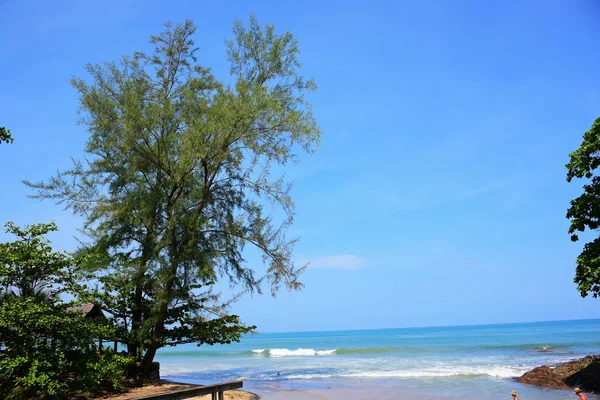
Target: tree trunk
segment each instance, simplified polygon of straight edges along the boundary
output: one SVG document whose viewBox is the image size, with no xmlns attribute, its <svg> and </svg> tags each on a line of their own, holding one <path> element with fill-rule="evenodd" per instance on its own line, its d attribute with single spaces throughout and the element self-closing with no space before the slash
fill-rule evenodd
<svg viewBox="0 0 600 400">
<path fill-rule="evenodd" d="M 141 364 L 141 368 L 140 368 L 144 378 L 146 379 L 150 378 L 150 375 L 152 371 L 152 364 L 155 356 L 158 349 L 158 343 L 154 343 L 149 346 L 144 356 Z"/>
<path fill-rule="evenodd" d="M 140 345 L 138 337 L 143 315 L 143 308 L 142 310 L 144 276 L 146 272 L 147 264 L 151 257 L 153 245 L 150 229 L 146 236 L 146 240 L 142 250 L 142 258 L 135 277 L 134 277 L 136 284 L 133 309 L 131 321 L 131 334 L 129 342 L 127 346 L 128 356 L 135 359 L 135 363 L 132 363 L 128 366 L 126 374 L 128 378 L 138 378 L 140 373 L 138 366 L 140 359 Z"/>
<path fill-rule="evenodd" d="M 141 371 L 146 379 L 149 378 L 152 371 L 152 363 L 159 347 L 159 344 L 163 336 L 165 328 L 164 322 L 168 315 L 169 309 L 169 302 L 164 302 L 157 313 L 157 322 L 155 326 L 151 344 L 150 344 L 145 353 L 141 365 Z M 174 255 L 177 251 L 176 244 L 177 237 L 175 231 L 171 229 L 171 267 L 172 271 L 170 276 L 165 283 L 164 288 L 166 292 L 165 296 L 167 299 L 171 299 L 171 294 L 175 280 L 177 265 Z M 168 221 L 172 216 L 170 206 L 168 206 L 167 209 Z"/>
<path fill-rule="evenodd" d="M 138 283 L 136 287 L 135 296 L 135 303 L 132 315 L 131 330 L 131 336 L 130 340 L 128 344 L 128 355 L 138 360 L 138 353 L 139 345 L 137 337 L 139 329 L 142 319 L 142 296 L 143 296 L 141 284 Z"/>
</svg>

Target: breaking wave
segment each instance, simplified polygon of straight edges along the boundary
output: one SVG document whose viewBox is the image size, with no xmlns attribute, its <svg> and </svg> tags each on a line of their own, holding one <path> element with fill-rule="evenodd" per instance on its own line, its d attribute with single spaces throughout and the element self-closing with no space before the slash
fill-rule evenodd
<svg viewBox="0 0 600 400">
<path fill-rule="evenodd" d="M 250 350 L 235 351 L 191 350 L 187 349 L 183 351 L 166 349 L 160 352 L 161 357 L 226 357 L 230 356 L 239 357 L 257 356 L 258 355 L 267 357 L 324 356 L 330 356 L 334 355 L 345 356 L 361 356 L 382 354 L 391 354 L 395 353 L 402 354 L 431 353 L 448 353 L 459 350 L 471 352 L 478 352 L 482 350 L 518 350 L 530 352 L 568 354 L 570 345 L 554 345 L 522 344 L 520 345 L 496 345 L 474 346 L 464 348 L 435 346 L 425 347 L 367 347 L 324 349 L 302 348 L 293 349 L 281 348 L 276 348 L 270 349 L 266 348 Z"/>
<path fill-rule="evenodd" d="M 342 378 L 379 379 L 424 378 L 445 378 L 486 376 L 492 378 L 508 379 L 520 376 L 532 367 L 523 366 L 507 366 L 485 365 L 476 366 L 456 365 L 434 366 L 415 368 L 404 368 L 379 370 L 341 369 L 330 368 L 316 369 L 307 368 L 282 370 L 279 375 L 274 371 L 256 371 L 251 368 L 232 371 L 197 371 L 197 366 L 189 365 L 164 365 L 164 376 L 181 375 L 185 376 L 191 372 L 194 378 L 213 380 L 225 379 L 233 374 L 239 379 L 272 381 L 287 380 L 306 380 Z"/>
<path fill-rule="evenodd" d="M 456 351 L 458 348 L 450 348 L 412 347 L 362 347 L 360 348 L 344 348 L 317 350 L 310 348 L 299 348 L 295 350 L 282 348 L 268 349 L 256 349 L 246 353 L 274 357 L 303 356 L 318 356 L 341 355 L 360 355 L 375 354 L 398 353 L 427 353 L 431 352 L 444 353 Z M 496 346 L 492 345 L 490 346 L 472 347 L 464 350 L 476 351 L 481 349 L 492 350 L 513 349 L 536 352 L 549 353 L 568 353 L 567 346 L 525 344 L 527 345 L 505 346 L 500 345 Z"/>
<path fill-rule="evenodd" d="M 273 357 L 278 357 L 301 356 L 324 356 L 333 355 L 336 351 L 336 349 L 328 350 L 322 350 L 306 349 L 300 348 L 295 350 L 283 349 L 260 349 L 252 350 L 252 353 L 257 354 Z"/>
</svg>

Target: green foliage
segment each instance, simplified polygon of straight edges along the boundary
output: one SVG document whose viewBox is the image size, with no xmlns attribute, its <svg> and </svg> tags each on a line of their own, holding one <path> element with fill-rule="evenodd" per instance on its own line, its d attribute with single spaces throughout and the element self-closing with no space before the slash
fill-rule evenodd
<svg viewBox="0 0 600 400">
<path fill-rule="evenodd" d="M 52 285 L 59 283 L 64 284 L 68 282 L 69 268 L 75 262 L 68 254 L 53 252 L 48 240 L 44 235 L 57 230 L 55 223 L 30 225 L 23 229 L 9 222 L 6 226 L 6 232 L 17 236 L 18 240 L 13 242 L 0 243 L 0 293 L 4 295 L 17 295 L 23 297 L 38 297 L 42 298 L 55 296 L 56 292 L 51 290 Z"/>
<path fill-rule="evenodd" d="M 186 293 L 178 293 L 177 298 L 178 304 L 168 308 L 164 322 L 160 347 L 187 343 L 208 344 L 208 345 L 229 343 L 239 340 L 241 334 L 248 332 L 255 327 L 244 327 L 237 316 L 219 312 L 219 308 L 214 305 L 218 300 L 218 296 L 202 290 L 202 285 L 190 285 Z M 116 273 L 98 278 L 101 284 L 100 288 L 92 291 L 94 299 L 113 314 L 120 342 L 125 343 L 140 341 L 141 347 L 152 346 L 152 341 L 142 337 L 134 337 L 127 322 L 134 313 L 135 299 L 135 283 L 131 281 L 125 281 L 129 277 Z M 139 305 L 142 321 L 152 323 L 155 309 L 153 292 L 151 288 L 147 288 L 144 292 L 144 297 Z M 208 318 L 202 316 L 202 312 L 212 315 Z"/>
<path fill-rule="evenodd" d="M 58 290 L 65 291 L 72 287 L 71 271 L 76 263 L 68 254 L 53 252 L 45 235 L 57 229 L 54 224 L 35 224 L 22 229 L 8 222 L 6 231 L 17 236 L 17 241 L 0 244 L 0 283 L 4 294 L 0 299 L 0 340 L 6 348 L 0 355 L 0 398 L 13 399 L 51 398 L 56 399 L 69 399 L 76 395 L 95 393 L 101 390 L 118 391 L 122 389 L 126 359 L 109 352 L 99 354 L 93 341 L 99 338 L 111 338 L 115 336 L 114 329 L 108 324 L 86 319 L 78 312 L 69 312 L 58 296 Z"/>
<path fill-rule="evenodd" d="M 574 152 L 570 154 L 570 161 L 566 166 L 568 170 L 566 181 L 570 182 L 575 178 L 581 178 L 586 180 L 582 194 L 570 202 L 571 205 L 566 215 L 570 220 L 569 234 L 574 242 L 579 240 L 578 232 L 585 232 L 587 229 L 597 231 L 600 226 L 600 177 L 595 173 L 600 163 L 600 117 L 593 122 L 592 128 L 584 134 L 581 146 Z M 584 249 L 578 257 L 575 280 L 582 297 L 586 297 L 591 292 L 594 298 L 600 296 L 600 237 L 585 244 Z"/>
<path fill-rule="evenodd" d="M 10 133 L 10 132 L 11 131 L 4 127 L 0 127 L 0 143 L 4 142 L 8 143 L 12 143 L 14 140 Z"/>
<path fill-rule="evenodd" d="M 34 298 L 10 297 L 0 302 L 0 330 L 3 342 L 8 346 L 7 352 L 0 356 L 0 394 L 2 398 L 29 399 L 44 395 L 51 398 L 70 398 L 76 394 L 92 394 L 104 390 L 118 391 L 123 389 L 123 382 L 126 358 L 106 351 L 100 356 L 94 343 L 94 339 L 111 337 L 113 331 L 109 327 L 84 318 L 78 313 L 66 312 L 64 305 L 41 302 Z"/>
<path fill-rule="evenodd" d="M 86 255 L 86 268 L 97 281 L 96 299 L 119 320 L 121 338 L 127 343 L 130 355 L 140 357 L 142 368 L 147 371 L 158 347 L 185 342 L 228 343 L 253 328 L 242 324 L 237 316 L 227 314 L 223 303 L 211 291 L 212 284 L 219 278 L 225 278 L 245 291 L 260 292 L 263 284 L 268 284 L 273 296 L 282 285 L 291 290 L 301 288 L 298 278 L 302 269 L 294 266 L 291 256 L 295 240 L 286 239 L 285 230 L 293 221 L 294 208 L 288 183 L 271 173 L 273 165 L 284 165 L 295 158 L 298 148 L 312 152 L 318 144 L 321 134 L 303 94 L 315 89 L 315 83 L 300 76 L 297 42 L 290 33 L 277 34 L 273 26 L 262 26 L 252 17 L 248 26 L 236 22 L 233 40 L 227 42 L 231 74 L 231 83 L 219 82 L 207 67 L 198 64 L 192 37 L 196 29 L 191 21 L 173 26 L 167 23 L 165 32 L 150 38 L 155 50 L 150 54 L 140 53 L 101 65 L 87 65 L 91 80 L 74 79 L 72 84 L 79 91 L 83 120 L 90 133 L 86 148 L 87 158 L 45 183 L 25 183 L 38 190 L 35 197 L 55 199 L 86 218 L 85 229 L 92 241 L 81 252 Z M 263 255 L 265 270 L 248 266 L 243 256 L 244 248 L 255 247 Z M 277 207 L 285 217 L 277 223 L 267 212 Z"/>
</svg>

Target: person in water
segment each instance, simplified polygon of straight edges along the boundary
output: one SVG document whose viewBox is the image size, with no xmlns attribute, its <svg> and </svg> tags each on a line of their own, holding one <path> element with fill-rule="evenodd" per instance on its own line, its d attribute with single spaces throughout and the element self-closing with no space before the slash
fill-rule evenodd
<svg viewBox="0 0 600 400">
<path fill-rule="evenodd" d="M 517 394 L 516 390 L 513 390 L 509 393 L 512 395 L 513 399 L 514 400 L 519 400 L 519 398 Z"/>
<path fill-rule="evenodd" d="M 578 396 L 580 400 L 588 400 L 587 398 L 580 388 L 578 388 L 578 387 L 574 389 L 574 393 Z"/>
</svg>

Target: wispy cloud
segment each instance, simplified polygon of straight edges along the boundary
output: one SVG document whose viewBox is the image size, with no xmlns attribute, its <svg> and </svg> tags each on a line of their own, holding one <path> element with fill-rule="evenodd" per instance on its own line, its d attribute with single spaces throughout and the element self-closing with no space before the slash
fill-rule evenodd
<svg viewBox="0 0 600 400">
<path fill-rule="evenodd" d="M 449 179 L 446 181 L 439 180 L 429 181 L 427 186 L 416 186 L 411 190 L 407 190 L 403 193 L 399 193 L 390 186 L 384 186 L 375 190 L 371 189 L 370 197 L 375 198 L 384 205 L 402 209 L 420 210 L 434 207 L 449 203 L 471 200 L 487 194 L 498 192 L 513 192 L 517 190 L 519 183 L 524 180 L 524 176 L 514 176 L 510 178 L 493 180 L 487 182 L 475 183 L 467 183 Z"/>
<path fill-rule="evenodd" d="M 318 257 L 311 260 L 306 260 L 300 264 L 308 264 L 308 268 L 323 269 L 332 269 L 353 270 L 357 270 L 366 267 L 368 263 L 366 259 L 353 254 L 348 254 L 344 255 L 335 255 Z"/>
<path fill-rule="evenodd" d="M 457 194 L 455 198 L 457 200 L 464 200 L 468 199 L 492 192 L 498 191 L 511 186 L 524 179 L 522 176 L 517 176 L 509 179 L 502 180 L 498 180 L 493 182 L 489 182 L 485 184 L 465 190 Z"/>
</svg>

